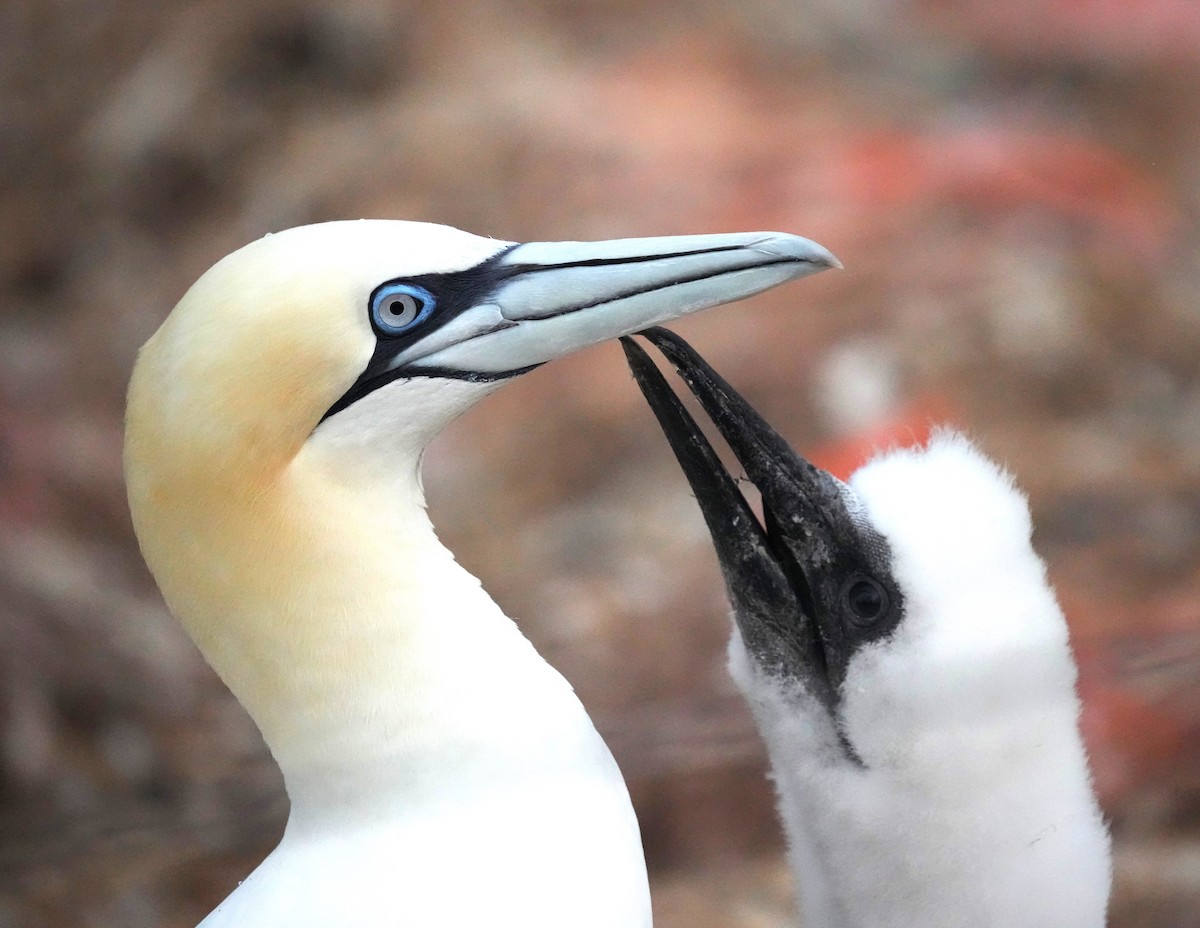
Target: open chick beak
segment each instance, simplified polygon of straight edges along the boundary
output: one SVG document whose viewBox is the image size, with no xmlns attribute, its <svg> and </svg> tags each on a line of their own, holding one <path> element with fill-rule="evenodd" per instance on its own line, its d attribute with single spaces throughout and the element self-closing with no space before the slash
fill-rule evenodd
<svg viewBox="0 0 1200 928">
<path fill-rule="evenodd" d="M 736 622 L 747 648 L 765 669 L 801 673 L 807 685 L 829 706 L 840 683 L 840 638 L 835 627 L 825 627 L 820 605 L 824 591 L 817 588 L 826 566 L 838 555 L 845 533 L 853 531 L 844 496 L 844 485 L 797 454 L 758 412 L 677 335 L 656 327 L 639 333 L 662 351 L 708 414 L 761 494 L 764 515 L 761 523 L 697 424 L 645 352 L 629 338 L 622 340 L 634 377 L 655 414 L 697 498 L 717 552 Z"/>
</svg>

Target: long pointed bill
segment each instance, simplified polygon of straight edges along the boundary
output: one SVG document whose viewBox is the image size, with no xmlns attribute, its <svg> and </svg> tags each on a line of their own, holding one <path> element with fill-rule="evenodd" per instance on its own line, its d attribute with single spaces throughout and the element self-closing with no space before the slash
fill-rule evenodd
<svg viewBox="0 0 1200 928">
<path fill-rule="evenodd" d="M 622 338 L 626 356 L 637 383 L 655 415 L 695 495 L 712 537 L 738 627 L 745 645 L 765 668 L 804 669 L 806 679 L 827 705 L 831 702 L 823 648 L 818 636 L 804 578 L 786 551 L 781 551 L 771 532 L 765 530 L 699 427 L 647 355 L 632 339 Z"/>
<path fill-rule="evenodd" d="M 777 523 L 775 529 L 801 563 L 809 563 L 817 569 L 826 567 L 835 550 L 833 535 L 838 534 L 843 542 L 855 538 L 855 529 L 846 506 L 846 486 L 796 453 L 771 425 L 683 339 L 666 329 L 655 328 L 642 332 L 674 366 L 731 447 L 748 476 L 762 494 L 765 512 Z"/>
<path fill-rule="evenodd" d="M 699 434 L 694 422 L 660 412 L 671 405 L 663 394 L 670 390 L 644 373 L 645 362 L 630 360 L 638 380 L 697 495 L 714 540 L 744 639 L 750 637 L 746 625 L 757 626 L 759 639 L 783 638 L 795 656 L 788 668 L 791 675 L 800 674 L 819 697 L 831 706 L 851 656 L 860 645 L 888 633 L 893 625 L 884 620 L 861 622 L 847 612 L 847 595 L 859 579 L 870 577 L 898 605 L 902 600 L 888 569 L 888 543 L 864 520 L 853 492 L 845 484 L 806 461 L 718 374 L 686 342 L 663 328 L 639 333 L 655 345 L 674 366 L 730 446 L 762 497 L 765 528 L 744 525 L 745 503 L 711 491 L 710 486 L 729 478 L 715 458 L 684 453 Z M 786 596 L 762 600 L 764 608 L 748 608 L 740 591 L 762 586 L 761 576 L 785 576 L 796 606 L 788 609 Z M 785 650 L 756 655 L 768 668 Z"/>
<path fill-rule="evenodd" d="M 841 263 L 823 247 L 802 237 L 771 232 L 632 239 L 595 242 L 539 242 L 512 246 L 470 273 L 467 281 L 474 293 L 471 305 L 390 357 L 390 368 L 420 373 L 478 376 L 481 380 L 506 376 L 585 347 L 719 304 L 737 300 Z"/>
</svg>

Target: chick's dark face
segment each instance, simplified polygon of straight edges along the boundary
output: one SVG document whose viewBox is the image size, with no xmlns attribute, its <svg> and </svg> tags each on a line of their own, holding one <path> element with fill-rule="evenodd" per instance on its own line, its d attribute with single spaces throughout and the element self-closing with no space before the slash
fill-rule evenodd
<svg viewBox="0 0 1200 928">
<path fill-rule="evenodd" d="M 655 413 L 696 495 L 714 542 L 741 637 L 751 657 L 768 673 L 800 681 L 833 711 L 852 656 L 864 645 L 892 634 L 903 616 L 903 597 L 891 573 L 888 542 L 868 524 L 850 488 L 796 454 L 770 425 L 680 337 L 657 327 L 642 333 L 674 366 L 730 446 L 762 497 L 763 517 L 761 523 L 701 431 L 644 351 L 628 338 L 623 341 L 634 376 Z"/>
</svg>

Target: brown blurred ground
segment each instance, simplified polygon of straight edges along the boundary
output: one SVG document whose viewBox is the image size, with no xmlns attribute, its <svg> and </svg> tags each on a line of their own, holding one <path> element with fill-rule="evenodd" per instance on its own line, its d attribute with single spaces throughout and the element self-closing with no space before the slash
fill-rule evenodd
<svg viewBox="0 0 1200 928">
<path fill-rule="evenodd" d="M 1040 543 L 1067 609 L 1082 667 L 1086 734 L 1118 847 L 1113 926 L 1200 925 L 1200 527 L 1200 8 L 1186 0 L 1046 0 L 1014 2 L 533 2 L 178 3 L 8 0 L 0 19 L 0 926 L 191 926 L 273 846 L 286 813 L 279 779 L 252 727 L 167 615 L 139 559 L 125 510 L 119 460 L 123 389 L 135 351 L 198 273 L 226 252 L 270 230 L 322 219 L 364 216 L 430 219 L 513 240 L 781 228 L 830 245 L 848 268 L 678 325 L 799 447 L 844 470 L 870 446 L 923 432 L 931 418 L 956 421 L 1014 469 L 1032 496 Z M 726 624 L 720 581 L 694 506 L 613 345 L 546 367 L 499 393 L 450 429 L 427 456 L 427 483 L 441 535 L 580 691 L 626 771 L 641 815 L 661 926 L 782 926 L 791 920 L 788 882 L 758 742 L 721 666 Z"/>
</svg>

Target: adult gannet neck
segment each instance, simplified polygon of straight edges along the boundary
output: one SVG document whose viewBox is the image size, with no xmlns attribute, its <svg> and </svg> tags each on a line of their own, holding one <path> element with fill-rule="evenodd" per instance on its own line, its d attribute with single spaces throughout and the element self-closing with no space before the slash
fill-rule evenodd
<svg viewBox="0 0 1200 928">
<path fill-rule="evenodd" d="M 552 358 L 656 322 L 748 295 L 837 263 L 823 248 L 801 238 L 773 233 L 513 245 L 421 223 L 360 221 L 314 225 L 269 236 L 221 260 L 192 287 L 140 353 L 128 396 L 126 471 L 132 515 L 143 553 L 168 603 L 258 726 L 283 772 L 292 807 L 283 842 L 203 924 L 207 926 L 453 926 L 482 924 L 611 927 L 649 924 L 646 878 L 636 821 L 616 765 L 572 691 L 437 540 L 425 512 L 419 472 L 423 446 L 444 424 L 507 380 Z"/>
<path fill-rule="evenodd" d="M 752 709 L 768 748 L 805 928 L 1101 928 L 1112 881 L 1110 843 L 1093 791 L 1078 725 L 1079 706 L 1065 622 L 1031 542 L 1029 508 L 1009 477 L 955 433 L 940 433 L 925 449 L 888 453 L 858 471 L 847 486 L 804 460 L 684 342 L 663 329 L 645 333 L 678 369 L 763 495 L 764 530 L 696 425 L 641 349 L 626 339 L 630 363 L 697 495 L 718 551 L 734 611 L 729 669 Z"/>
</svg>

